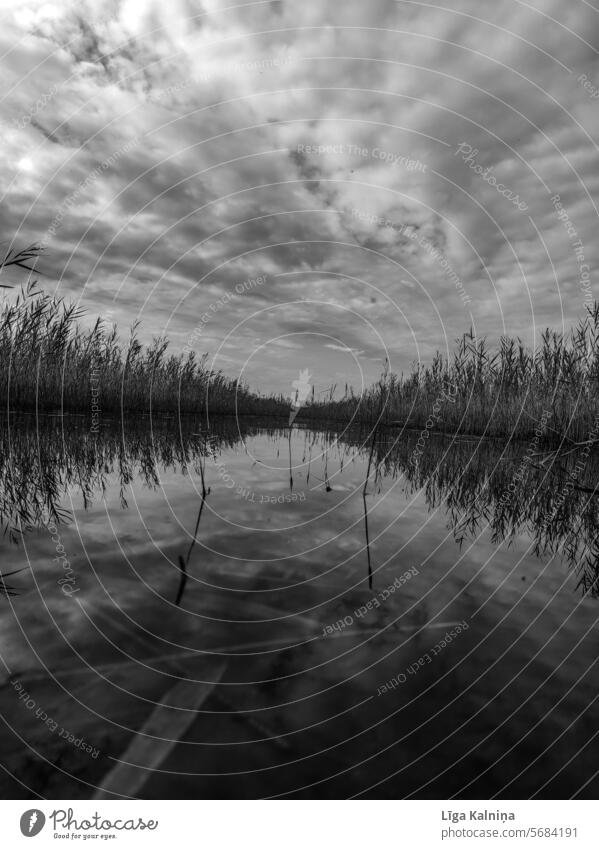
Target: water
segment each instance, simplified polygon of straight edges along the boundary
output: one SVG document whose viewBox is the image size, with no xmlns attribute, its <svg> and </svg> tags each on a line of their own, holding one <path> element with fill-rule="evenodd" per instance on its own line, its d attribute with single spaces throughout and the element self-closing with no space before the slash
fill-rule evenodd
<svg viewBox="0 0 599 849">
<path fill-rule="evenodd" d="M 347 431 L 272 428 L 253 422 L 213 422 L 207 431 L 196 422 L 105 423 L 98 437 L 81 418 L 3 423 L 0 469 L 2 573 L 23 569 L 5 580 L 15 593 L 0 600 L 2 663 L 2 796 L 6 797 L 90 798 L 103 783 L 106 794 L 149 798 L 368 797 L 468 798 L 597 797 L 597 743 L 597 500 L 592 494 L 598 464 L 594 452 L 544 455 L 526 445 L 504 449 L 499 443 L 429 436 L 417 467 L 413 464 L 418 434 Z M 125 772 L 113 772 L 121 760 L 134 764 Z"/>
</svg>

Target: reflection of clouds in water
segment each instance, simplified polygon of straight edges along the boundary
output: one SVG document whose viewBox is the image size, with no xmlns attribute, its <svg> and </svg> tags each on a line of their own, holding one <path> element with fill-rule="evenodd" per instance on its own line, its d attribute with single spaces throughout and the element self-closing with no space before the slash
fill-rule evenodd
<svg viewBox="0 0 599 849">
<path fill-rule="evenodd" d="M 113 533 L 93 506 L 105 505 L 125 551 L 130 550 L 131 518 L 137 510 L 143 525 L 146 509 L 152 513 L 151 536 L 157 535 L 160 547 L 181 530 L 192 536 L 194 520 L 179 517 L 181 487 L 187 492 L 184 514 L 196 515 L 202 463 L 208 491 L 199 537 L 201 546 L 217 553 L 221 550 L 236 558 L 272 561 L 280 556 L 277 533 L 284 534 L 287 557 L 300 557 L 323 546 L 333 546 L 333 551 L 319 556 L 335 560 L 335 552 L 355 547 L 358 562 L 363 552 L 358 495 L 364 481 L 368 452 L 359 431 L 347 431 L 339 436 L 302 429 L 262 430 L 256 426 L 214 428 L 207 438 L 189 425 L 175 441 L 167 421 L 151 430 L 126 429 L 124 442 L 117 426 L 92 437 L 85 426 L 76 422 L 65 432 L 50 420 L 36 431 L 41 452 L 33 462 L 30 455 L 31 435 L 25 424 L 11 432 L 10 443 L 0 455 L 0 517 L 16 543 L 34 527 L 56 527 L 57 543 L 77 576 L 70 550 L 63 540 L 73 505 L 84 530 L 110 542 Z M 578 571 L 582 588 L 594 593 L 597 570 L 597 519 L 593 490 L 598 459 L 587 445 L 561 455 L 549 453 L 538 464 L 523 447 L 512 447 L 508 457 L 491 441 L 448 440 L 431 436 L 417 466 L 410 462 L 419 435 L 411 432 L 395 442 L 383 434 L 377 442 L 372 464 L 375 486 L 369 508 L 369 520 L 374 523 L 373 546 L 385 545 L 388 524 L 403 512 L 417 492 L 429 508 L 446 514 L 456 541 L 462 543 L 487 528 L 498 543 L 526 533 L 538 554 L 557 552 Z M 295 485 L 289 487 L 288 444 Z"/>
<path fill-rule="evenodd" d="M 381 436 L 373 461 L 381 469 L 379 491 L 369 507 L 374 587 L 368 590 L 361 493 L 370 448 L 358 432 L 334 436 L 297 429 L 291 433 L 296 479 L 312 478 L 305 502 L 262 505 L 235 498 L 219 482 L 206 451 L 223 458 L 235 479 L 259 492 L 288 492 L 287 467 L 276 451 L 287 444 L 288 430 L 243 429 L 244 451 L 236 424 L 207 440 L 191 427 L 175 440 L 169 423 L 124 435 L 107 430 L 89 451 L 78 429 L 40 428 L 44 477 L 60 512 L 67 483 L 72 497 L 71 522 L 59 525 L 64 546 L 76 568 L 81 590 L 74 601 L 59 593 L 47 533 L 40 527 L 25 534 L 21 548 L 4 542 L 13 555 L 25 551 L 37 586 L 13 599 L 0 620 L 0 634 L 10 666 L 49 715 L 110 757 L 119 757 L 145 714 L 177 680 L 208 681 L 216 662 L 226 662 L 225 685 L 199 715 L 192 739 L 243 741 L 244 721 L 230 718 L 254 711 L 251 740 L 284 736 L 285 768 L 257 772 L 252 781 L 261 796 L 294 789 L 300 779 L 296 760 L 312 747 L 327 750 L 350 733 L 358 735 L 344 764 L 369 755 L 366 730 L 380 719 L 375 738 L 385 747 L 396 743 L 399 725 L 388 714 L 401 709 L 401 733 L 411 733 L 403 748 L 413 758 L 430 748 L 430 727 L 419 732 L 424 716 L 443 709 L 450 689 L 452 700 L 471 682 L 472 696 L 452 707 L 452 728 L 468 718 L 481 701 L 532 660 L 555 634 L 557 620 L 564 623 L 549 662 L 544 651 L 526 679 L 504 692 L 494 717 L 519 709 L 513 733 L 525 733 L 538 718 L 537 701 L 531 715 L 524 706 L 529 682 L 559 665 L 546 696 L 553 706 L 567 689 L 563 711 L 580 712 L 594 697 L 590 683 L 572 687 L 588 665 L 590 640 L 580 646 L 580 633 L 596 621 L 594 603 L 581 600 L 564 568 L 534 555 L 534 519 L 555 500 L 557 488 L 530 467 L 512 503 L 501 497 L 522 457 L 516 450 L 508 456 L 491 443 L 431 438 L 416 470 L 408 462 L 418 434 L 405 435 L 396 443 Z M 211 764 L 209 747 L 198 770 L 196 749 L 181 741 L 173 751 L 169 778 L 198 794 L 205 787 L 202 771 L 234 793 L 237 772 L 256 768 L 250 748 L 219 746 L 219 763 Z M 467 620 L 469 630 L 429 665 L 371 706 L 378 688 L 436 647 L 443 624 Z M 199 466 L 206 459 L 207 497 L 179 608 L 174 604 L 179 582 L 178 557 L 188 549 L 197 519 Z M 591 517 L 575 490 L 572 504 L 562 505 L 554 543 L 576 532 L 575 517 Z M 50 744 L 24 718 L 13 714 L 0 689 L 0 709 L 41 752 Z M 322 778 L 335 769 L 326 760 L 311 762 L 306 782 Z M 377 758 L 368 769 L 369 782 L 398 767 Z M 76 763 L 83 775 L 97 783 L 111 765 L 93 766 Z M 352 626 L 322 637 L 325 626 L 354 616 Z M 461 763 L 458 782 L 472 779 L 481 766 Z M 147 792 L 165 793 L 160 772 L 150 775 Z M 29 785 L 44 790 L 44 773 L 30 769 Z M 51 689 L 48 669 L 76 699 Z M 282 762 L 261 742 L 262 765 Z M 350 773 L 348 794 L 361 788 L 359 771 Z M 428 775 L 427 761 L 408 780 L 418 783 Z M 495 684 L 476 684 L 492 666 Z M 448 526 L 457 534 L 469 532 L 460 551 Z M 512 546 L 498 546 L 492 534 L 503 533 Z M 471 724 L 472 744 L 487 724 Z M 550 714 L 555 732 L 566 713 Z M 353 706 L 343 723 L 325 721 L 346 711 Z M 193 748 L 194 765 L 186 769 L 187 748 Z M 327 462 L 330 492 L 321 484 Z M 469 662 L 454 671 L 454 665 L 467 654 Z M 585 474 L 596 474 L 592 455 Z M 22 439 L 31 446 L 31 434 L 22 429 Z M 15 458 L 19 455 L 19 433 L 15 431 Z M 22 471 L 12 466 L 13 482 Z"/>
</svg>

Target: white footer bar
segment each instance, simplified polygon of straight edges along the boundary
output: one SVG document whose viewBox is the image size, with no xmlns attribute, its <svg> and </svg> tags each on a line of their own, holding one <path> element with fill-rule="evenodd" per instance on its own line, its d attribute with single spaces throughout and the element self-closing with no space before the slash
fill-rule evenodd
<svg viewBox="0 0 599 849">
<path fill-rule="evenodd" d="M 278 801 L 153 801 L 29 801 L 1 801 L 2 847 L 78 844 L 135 847 L 160 846 L 169 849 L 188 847 L 263 849 L 367 849 L 374 846 L 392 849 L 473 846 L 503 846 L 507 849 L 542 847 L 577 849 L 597 849 L 599 845 L 599 828 L 597 824 L 597 803 L 593 801 L 515 801 L 508 802 L 382 801 L 371 800 L 349 801 L 284 800 Z"/>
</svg>

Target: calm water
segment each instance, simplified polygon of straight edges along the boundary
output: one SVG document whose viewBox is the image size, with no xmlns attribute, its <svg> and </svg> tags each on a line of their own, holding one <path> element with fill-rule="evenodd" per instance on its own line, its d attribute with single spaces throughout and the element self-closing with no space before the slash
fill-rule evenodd
<svg viewBox="0 0 599 849">
<path fill-rule="evenodd" d="M 172 420 L 120 427 L 105 422 L 99 437 L 77 418 L 3 424 L 0 475 L 2 573 L 24 570 L 5 579 L 15 593 L 0 600 L 2 749 L 2 796 L 91 797 L 110 774 L 112 793 L 148 798 L 241 797 L 391 797 L 452 798 L 597 797 L 599 601 L 595 593 L 597 546 L 596 456 L 574 452 L 543 456 L 529 447 L 430 436 L 417 466 L 414 462 L 417 433 L 389 434 L 373 443 L 371 433 L 262 428 L 255 423 L 213 423 L 209 430 Z M 114 766 L 131 763 L 124 780 Z"/>
</svg>

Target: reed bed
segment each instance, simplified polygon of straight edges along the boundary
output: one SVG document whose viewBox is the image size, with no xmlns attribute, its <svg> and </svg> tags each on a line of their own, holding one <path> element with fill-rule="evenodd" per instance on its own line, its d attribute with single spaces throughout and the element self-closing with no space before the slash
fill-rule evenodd
<svg viewBox="0 0 599 849">
<path fill-rule="evenodd" d="M 471 330 L 458 340 L 454 354 L 447 358 L 437 352 L 430 365 L 416 364 L 409 375 L 384 372 L 380 380 L 359 396 L 347 385 L 342 399 L 335 399 L 332 389 L 327 400 L 309 402 L 299 410 L 298 420 L 352 422 L 518 439 L 530 438 L 542 427 L 542 442 L 576 444 L 599 440 L 599 304 L 594 304 L 574 329 L 566 334 L 546 330 L 537 349 L 529 350 L 520 339 L 502 337 L 495 351 Z M 94 403 L 101 414 L 144 413 L 249 415 L 274 418 L 288 416 L 291 402 L 282 396 L 261 396 L 251 392 L 248 386 L 209 367 L 207 355 L 170 354 L 166 338 L 156 338 L 148 347 L 140 344 L 135 324 L 126 342 L 121 341 L 117 328 L 98 319 L 93 329 L 82 328 L 80 310 L 60 298 L 43 293 L 32 284 L 0 303 L 0 403 L 5 411 L 74 412 L 92 415 Z M 22 251 L 9 253 L 0 263 L 0 270 L 10 266 L 34 272 L 39 249 L 33 246 Z"/>
<path fill-rule="evenodd" d="M 289 404 L 281 397 L 261 397 L 251 392 L 246 385 L 209 368 L 207 355 L 198 358 L 194 353 L 176 355 L 168 353 L 168 340 L 157 338 L 148 346 L 143 346 L 136 336 L 137 326 L 133 326 L 126 344 L 120 341 L 117 327 L 98 319 L 92 329 L 84 329 L 81 324 L 81 311 L 63 299 L 43 293 L 32 285 L 23 289 L 14 301 L 5 300 L 0 306 L 0 402 L 4 410 L 48 412 L 53 411 L 75 412 L 92 414 L 93 405 L 104 415 L 124 412 L 244 414 L 265 416 L 288 415 Z"/>
<path fill-rule="evenodd" d="M 417 363 L 409 375 L 384 374 L 378 382 L 359 397 L 348 387 L 342 399 L 309 404 L 299 412 L 302 419 L 374 422 L 380 417 L 384 425 L 403 426 L 425 430 L 515 438 L 530 438 L 541 425 L 541 441 L 575 443 L 599 440 L 599 304 L 594 304 L 571 332 L 566 335 L 546 329 L 536 350 L 529 350 L 520 339 L 502 337 L 496 350 L 490 350 L 485 338 L 477 338 L 471 330 L 459 340 L 453 356 L 447 358 L 437 353 L 429 367 Z"/>
</svg>

